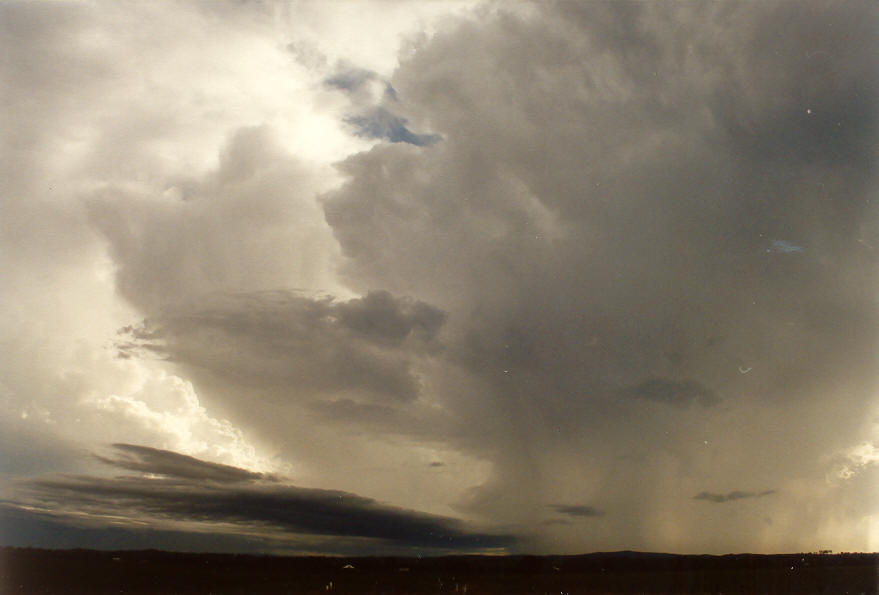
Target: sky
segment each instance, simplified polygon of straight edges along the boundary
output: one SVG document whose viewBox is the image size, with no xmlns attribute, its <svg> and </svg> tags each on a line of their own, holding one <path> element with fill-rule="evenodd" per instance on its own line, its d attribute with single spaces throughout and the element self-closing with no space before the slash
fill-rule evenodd
<svg viewBox="0 0 879 595">
<path fill-rule="evenodd" d="M 602 2 L 380 1 L 122 2 L 74 0 L 0 3 L 0 460 L 0 545 L 345 555 L 481 553 L 567 554 L 622 550 L 703 553 L 879 550 L 879 183 L 879 8 L 872 2 Z"/>
</svg>

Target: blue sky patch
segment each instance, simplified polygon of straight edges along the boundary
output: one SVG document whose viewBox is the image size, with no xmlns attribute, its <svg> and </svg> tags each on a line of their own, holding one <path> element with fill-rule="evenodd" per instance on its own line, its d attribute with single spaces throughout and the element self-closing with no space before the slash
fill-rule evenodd
<svg viewBox="0 0 879 595">
<path fill-rule="evenodd" d="M 789 241 L 781 240 L 773 240 L 767 250 L 769 252 L 778 252 L 787 254 L 803 252 L 804 248 Z"/>
<path fill-rule="evenodd" d="M 346 118 L 346 122 L 355 128 L 355 135 L 366 138 L 376 138 L 388 140 L 393 143 L 402 142 L 419 146 L 430 146 L 441 138 L 434 134 L 419 134 L 411 131 L 406 127 L 407 120 L 391 113 L 383 108 L 379 107 L 363 115 Z"/>
</svg>

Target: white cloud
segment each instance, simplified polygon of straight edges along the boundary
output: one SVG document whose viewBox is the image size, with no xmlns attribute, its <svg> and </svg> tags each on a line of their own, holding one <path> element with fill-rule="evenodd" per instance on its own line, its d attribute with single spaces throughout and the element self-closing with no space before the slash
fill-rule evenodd
<svg viewBox="0 0 879 595">
<path fill-rule="evenodd" d="M 848 449 L 841 454 L 843 462 L 839 464 L 835 472 L 836 477 L 844 480 L 848 480 L 868 467 L 879 462 L 879 448 L 872 442 L 865 441 Z"/>
<path fill-rule="evenodd" d="M 190 383 L 176 376 L 160 372 L 144 376 L 139 384 L 124 394 L 112 394 L 86 400 L 83 404 L 112 414 L 111 419 L 121 418 L 146 430 L 151 442 L 163 448 L 260 472 L 275 472 L 288 470 L 257 454 L 255 447 L 246 440 L 241 431 L 233 426 L 228 420 L 211 417 L 199 401 L 198 397 Z"/>
<path fill-rule="evenodd" d="M 148 444 L 172 446 L 224 462 L 260 467 L 274 448 L 246 441 L 236 426 L 209 412 L 211 399 L 196 399 L 193 387 L 168 363 L 115 360 L 115 331 L 165 303 L 213 291 L 289 287 L 349 294 L 333 277 L 338 252 L 315 195 L 339 182 L 329 163 L 373 144 L 348 135 L 343 122 L 348 100 L 327 90 L 323 82 L 341 60 L 389 73 L 404 33 L 430 27 L 435 18 L 465 6 L 396 4 L 388 17 L 358 1 L 339 9 L 309 2 L 286 6 L 256 3 L 138 4 L 71 2 L 67 3 L 6 3 L 0 6 L 0 59 L 3 138 L 0 142 L 0 186 L 5 197 L 0 218 L 0 262 L 4 271 L 2 328 L 2 409 L 7 430 L 2 445 L 9 467 L 72 465 L 64 453 L 108 441 L 139 439 Z M 309 48 L 316 59 L 303 61 L 290 47 Z M 26 435 L 33 448 L 21 450 L 15 441 Z"/>
</svg>

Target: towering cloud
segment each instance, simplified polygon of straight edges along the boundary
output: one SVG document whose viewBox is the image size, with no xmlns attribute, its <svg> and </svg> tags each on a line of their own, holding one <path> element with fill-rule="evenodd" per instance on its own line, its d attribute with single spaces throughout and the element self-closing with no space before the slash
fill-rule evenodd
<svg viewBox="0 0 879 595">
<path fill-rule="evenodd" d="M 584 493 L 621 521 L 599 539 L 683 546 L 696 519 L 731 535 L 725 547 L 748 547 L 748 534 L 776 548 L 822 529 L 818 515 L 797 528 L 789 519 L 765 529 L 759 519 L 732 527 L 688 509 L 679 490 L 708 478 L 745 478 L 775 484 L 811 482 L 815 491 L 789 498 L 818 498 L 828 458 L 856 434 L 872 431 L 863 414 L 874 407 L 876 334 L 875 173 L 877 82 L 873 58 L 877 12 L 863 5 L 620 3 L 542 3 L 522 17 L 506 14 L 449 28 L 415 53 L 391 79 L 413 121 L 444 139 L 427 150 L 383 144 L 342 163 L 348 182 L 326 198 L 326 216 L 347 258 L 345 277 L 357 289 L 380 287 L 426 300 L 449 312 L 445 333 L 449 357 L 468 382 L 444 387 L 440 399 L 466 425 L 464 443 L 493 461 L 494 478 L 475 492 L 470 507 L 500 519 L 527 521 L 534 506 L 560 490 Z M 762 500 L 770 517 L 790 499 Z M 866 501 L 855 515 L 872 512 Z"/>
</svg>

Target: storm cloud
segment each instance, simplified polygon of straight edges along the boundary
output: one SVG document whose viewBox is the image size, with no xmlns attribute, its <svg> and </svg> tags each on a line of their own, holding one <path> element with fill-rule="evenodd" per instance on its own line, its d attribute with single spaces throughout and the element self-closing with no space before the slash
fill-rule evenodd
<svg viewBox="0 0 879 595">
<path fill-rule="evenodd" d="M 360 298 L 340 302 L 328 297 L 311 298 L 291 292 L 276 291 L 241 295 L 214 294 L 165 311 L 135 327 L 123 327 L 118 348 L 126 358 L 136 353 L 148 353 L 183 365 L 201 368 L 243 384 L 295 388 L 300 394 L 365 395 L 381 400 L 404 401 L 415 399 L 419 390 L 418 381 L 412 370 L 413 361 L 441 348 L 435 338 L 446 317 L 445 313 L 421 301 L 395 297 L 384 291 L 372 292 Z"/>
<path fill-rule="evenodd" d="M 23 500 L 12 504 L 26 505 L 28 510 L 52 511 L 56 516 L 66 513 L 95 520 L 114 518 L 116 523 L 130 526 L 181 527 L 183 523 L 247 525 L 256 532 L 281 532 L 293 535 L 372 539 L 389 545 L 450 551 L 459 550 L 473 551 L 511 547 L 515 542 L 513 536 L 470 531 L 458 520 L 387 506 L 368 498 L 336 490 L 307 489 L 271 481 L 255 481 L 261 478 L 242 469 L 214 464 L 171 452 L 119 443 L 113 447 L 121 457 L 135 454 L 138 465 L 124 458 L 102 460 L 123 469 L 140 471 L 141 475 L 110 478 L 76 476 L 35 479 L 20 488 Z M 241 479 L 253 480 L 242 484 Z"/>
<path fill-rule="evenodd" d="M 709 389 L 692 380 L 676 381 L 663 378 L 650 378 L 639 384 L 621 391 L 621 395 L 629 398 L 650 400 L 680 406 L 696 403 L 703 406 L 711 406 L 717 404 L 720 399 Z"/>
<path fill-rule="evenodd" d="M 878 83 L 874 67 L 876 11 L 861 5 L 619 3 L 546 3 L 524 16 L 510 12 L 445 30 L 403 63 L 391 80 L 410 121 L 444 138 L 430 148 L 379 145 L 340 164 L 349 181 L 325 197 L 325 214 L 344 252 L 343 277 L 355 290 L 381 286 L 394 293 L 418 296 L 450 313 L 444 332 L 447 359 L 466 374 L 439 397 L 459 420 L 478 420 L 459 442 L 493 461 L 493 475 L 465 504 L 469 510 L 524 523 L 534 503 L 548 501 L 562 476 L 571 495 L 587 491 L 615 503 L 633 540 L 649 540 L 660 524 L 638 494 L 649 493 L 681 523 L 691 514 L 670 500 L 681 484 L 697 486 L 700 477 L 745 478 L 742 461 L 752 461 L 757 480 L 775 484 L 808 476 L 820 484 L 820 459 L 845 446 L 842 436 L 859 428 L 876 388 L 876 265 L 869 245 L 877 235 L 874 195 Z M 829 393 L 845 400 L 826 416 Z M 778 448 L 765 449 L 756 437 L 769 435 Z"/>
<path fill-rule="evenodd" d="M 206 480 L 222 482 L 234 482 L 263 479 L 265 475 L 226 465 L 203 461 L 193 457 L 170 451 L 138 445 L 120 443 L 113 445 L 114 457 L 96 456 L 100 461 L 126 470 L 194 480 Z"/>
</svg>

